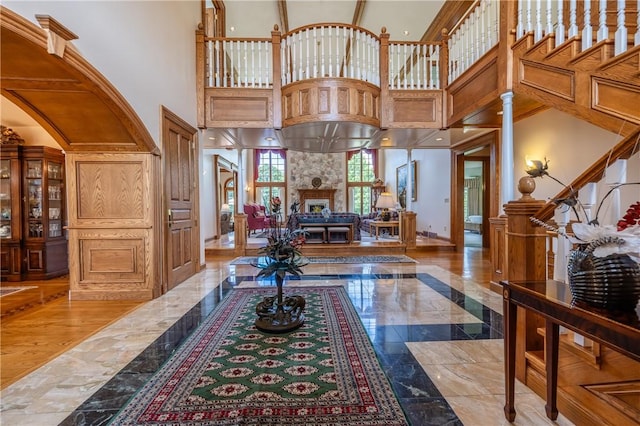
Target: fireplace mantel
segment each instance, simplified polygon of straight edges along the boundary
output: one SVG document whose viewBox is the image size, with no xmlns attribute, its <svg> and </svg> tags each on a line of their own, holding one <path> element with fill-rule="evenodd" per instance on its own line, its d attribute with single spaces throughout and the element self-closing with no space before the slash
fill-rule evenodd
<svg viewBox="0 0 640 426">
<path fill-rule="evenodd" d="M 328 204 L 328 208 L 333 211 L 334 209 L 334 200 L 336 189 L 328 189 L 330 188 L 323 189 L 319 188 L 317 189 L 298 189 L 300 204 L 300 208 L 302 213 L 308 213 L 307 205 L 307 201 L 314 200 L 324 200 Z"/>
</svg>

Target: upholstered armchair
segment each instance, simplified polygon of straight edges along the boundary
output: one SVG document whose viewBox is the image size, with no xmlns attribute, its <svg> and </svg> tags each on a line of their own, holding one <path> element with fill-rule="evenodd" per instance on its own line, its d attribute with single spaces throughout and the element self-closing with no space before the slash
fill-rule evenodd
<svg viewBox="0 0 640 426">
<path fill-rule="evenodd" d="M 242 209 L 247 216 L 248 231 L 250 235 L 251 231 L 268 229 L 270 226 L 270 219 L 268 215 L 266 215 L 266 210 L 265 206 L 260 205 L 251 203 L 253 204 L 245 204 Z"/>
</svg>

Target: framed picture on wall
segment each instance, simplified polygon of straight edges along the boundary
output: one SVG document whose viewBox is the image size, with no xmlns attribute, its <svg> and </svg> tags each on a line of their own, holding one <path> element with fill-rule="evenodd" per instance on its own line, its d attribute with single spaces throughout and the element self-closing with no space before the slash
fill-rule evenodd
<svg viewBox="0 0 640 426">
<path fill-rule="evenodd" d="M 398 201 L 402 208 L 406 208 L 406 197 L 407 175 L 407 165 L 405 164 L 396 168 L 396 190 Z M 411 162 L 411 170 L 409 175 L 411 180 L 411 200 L 416 202 L 417 198 L 417 163 L 415 160 Z"/>
</svg>

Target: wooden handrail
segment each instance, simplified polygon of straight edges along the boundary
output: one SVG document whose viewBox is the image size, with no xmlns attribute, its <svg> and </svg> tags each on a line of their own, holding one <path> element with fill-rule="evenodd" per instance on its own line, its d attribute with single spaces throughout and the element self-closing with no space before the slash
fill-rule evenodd
<svg viewBox="0 0 640 426">
<path fill-rule="evenodd" d="M 606 168 L 618 159 L 627 159 L 640 150 L 640 125 L 630 134 L 613 147 L 610 151 L 601 157 L 588 169 L 575 179 L 551 200 L 566 198 L 571 195 L 571 191 L 578 191 L 588 183 L 600 181 L 604 176 Z M 553 216 L 556 205 L 553 201 L 548 201 L 541 209 L 536 212 L 535 217 L 542 221 L 549 221 Z"/>
</svg>

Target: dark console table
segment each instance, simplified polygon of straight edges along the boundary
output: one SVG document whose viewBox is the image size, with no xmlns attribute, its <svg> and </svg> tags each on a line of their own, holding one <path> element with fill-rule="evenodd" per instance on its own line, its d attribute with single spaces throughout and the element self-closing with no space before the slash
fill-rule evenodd
<svg viewBox="0 0 640 426">
<path fill-rule="evenodd" d="M 504 410 L 506 419 L 511 422 L 515 420 L 514 395 L 517 306 L 541 315 L 545 321 L 545 346 L 547 352 L 545 356 L 546 380 L 546 415 L 554 421 L 558 414 L 556 403 L 557 391 L 559 335 L 559 326 L 565 327 L 640 362 L 640 329 L 637 312 L 621 313 L 617 315 L 607 312 L 595 312 L 593 308 L 570 305 L 570 292 L 568 284 L 551 280 L 536 282 L 501 282 L 503 298 L 505 364 L 505 390 L 506 400 Z"/>
</svg>

